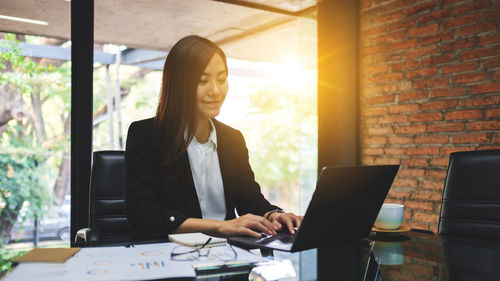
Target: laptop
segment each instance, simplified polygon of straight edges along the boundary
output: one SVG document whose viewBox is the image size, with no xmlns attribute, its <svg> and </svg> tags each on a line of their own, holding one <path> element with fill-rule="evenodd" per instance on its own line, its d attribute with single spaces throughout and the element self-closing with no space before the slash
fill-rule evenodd
<svg viewBox="0 0 500 281">
<path fill-rule="evenodd" d="M 280 232 L 272 237 L 262 233 L 261 239 L 247 236 L 237 236 L 228 238 L 228 242 L 234 245 L 245 248 L 252 248 L 271 249 L 295 252 L 319 247 L 319 246 L 349 241 L 355 242 L 368 236 L 376 218 L 397 173 L 400 165 L 385 165 L 381 166 L 324 167 L 320 173 L 316 188 L 303 219 L 300 229 L 293 235 L 286 230 Z"/>
</svg>

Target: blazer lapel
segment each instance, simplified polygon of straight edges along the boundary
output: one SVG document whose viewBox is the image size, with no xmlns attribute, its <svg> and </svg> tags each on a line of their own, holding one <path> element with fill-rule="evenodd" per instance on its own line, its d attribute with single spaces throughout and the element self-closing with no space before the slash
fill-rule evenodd
<svg viewBox="0 0 500 281">
<path fill-rule="evenodd" d="M 212 120 L 216 129 L 217 141 L 217 151 L 222 180 L 223 181 L 225 201 L 226 205 L 226 220 L 231 219 L 235 217 L 234 212 L 234 205 L 231 199 L 230 188 L 232 179 L 228 176 L 231 174 L 228 170 L 230 164 L 231 166 L 230 153 L 228 153 L 227 136 L 217 120 L 213 119 Z"/>
<path fill-rule="evenodd" d="M 175 173 L 180 176 L 180 190 L 182 190 L 184 196 L 187 202 L 194 202 L 186 206 L 190 215 L 200 218 L 202 217 L 201 209 L 199 203 L 194 182 L 190 165 L 189 158 L 186 151 L 176 162 L 177 162 L 175 165 L 179 170 Z"/>
</svg>

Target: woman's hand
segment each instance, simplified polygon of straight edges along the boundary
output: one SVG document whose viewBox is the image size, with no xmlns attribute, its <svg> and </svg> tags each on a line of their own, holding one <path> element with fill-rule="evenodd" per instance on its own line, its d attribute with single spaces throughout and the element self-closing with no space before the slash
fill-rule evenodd
<svg viewBox="0 0 500 281">
<path fill-rule="evenodd" d="M 275 212 L 271 214 L 270 213 L 269 219 L 273 224 L 274 225 L 279 225 L 281 230 L 282 225 L 286 226 L 288 230 L 291 234 L 295 234 L 294 225 L 298 228 L 300 228 L 301 223 L 303 219 L 303 216 L 298 216 L 292 213 L 283 213 Z"/>
<path fill-rule="evenodd" d="M 269 235 L 276 235 L 276 231 L 279 229 L 278 224 L 274 224 L 265 218 L 260 216 L 249 214 L 247 214 L 234 219 L 220 222 L 220 225 L 217 231 L 221 236 L 227 237 L 237 235 L 246 235 L 251 236 L 256 238 L 260 238 L 261 236 L 259 232 L 263 232 Z"/>
</svg>

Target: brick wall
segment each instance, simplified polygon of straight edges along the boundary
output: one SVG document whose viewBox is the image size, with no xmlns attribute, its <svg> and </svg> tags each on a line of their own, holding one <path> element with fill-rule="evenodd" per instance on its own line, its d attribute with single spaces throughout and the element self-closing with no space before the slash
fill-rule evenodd
<svg viewBox="0 0 500 281">
<path fill-rule="evenodd" d="M 386 202 L 397 202 L 406 204 L 405 223 L 411 226 L 437 232 L 442 190 L 450 153 L 456 151 L 500 148 L 500 0 L 463 1 L 453 0 L 418 1 L 414 0 L 361 0 L 361 76 L 362 164 L 401 164 L 400 170 Z"/>
</svg>

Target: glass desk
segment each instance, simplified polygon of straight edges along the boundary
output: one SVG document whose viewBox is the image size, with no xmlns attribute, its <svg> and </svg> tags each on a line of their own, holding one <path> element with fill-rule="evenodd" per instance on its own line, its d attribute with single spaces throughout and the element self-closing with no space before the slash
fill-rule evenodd
<svg viewBox="0 0 500 281">
<path fill-rule="evenodd" d="M 248 278 L 243 278 L 239 280 L 403 280 L 500 280 L 500 243 L 469 239 L 446 237 L 415 231 L 411 231 L 401 235 L 393 236 L 370 236 L 369 240 L 357 245 L 342 244 L 296 253 L 287 253 L 274 251 L 275 266 L 268 278 L 258 275 L 263 271 L 258 267 L 254 268 Z M 290 271 L 283 263 L 288 261 L 292 264 L 295 276 L 291 276 Z"/>
<path fill-rule="evenodd" d="M 253 267 L 249 264 L 227 267 L 223 269 L 206 267 L 197 270 L 197 278 L 167 279 L 168 280 L 305 280 L 344 280 L 348 281 L 415 280 L 500 280 L 500 242 L 490 242 L 471 239 L 441 237 L 428 233 L 412 231 L 400 235 L 390 236 L 374 235 L 365 240 L 354 243 L 341 243 L 296 253 L 273 251 L 265 252 L 258 250 L 251 251 L 264 256 L 268 260 Z M 141 248 L 139 243 L 132 247 L 115 247 L 87 249 L 86 253 L 99 252 L 98 259 L 111 259 L 115 255 L 122 255 L 127 251 L 145 251 L 140 249 L 153 247 L 155 251 L 146 251 L 150 257 L 152 252 L 159 252 L 151 259 L 165 259 L 158 257 L 164 249 L 157 249 L 158 245 L 144 243 Z M 78 259 L 72 260 L 78 267 L 70 267 L 71 259 L 64 264 L 57 264 L 55 270 L 74 280 L 89 280 L 87 275 L 77 274 L 81 265 Z M 135 280 L 146 276 L 141 273 L 132 276 L 131 269 L 124 269 L 123 274 Z M 15 273 L 22 265 L 0 279 L 13 280 L 20 280 Z M 29 271 L 37 276 L 47 275 L 47 270 L 42 268 Z M 173 269 L 169 269 L 154 278 L 165 276 Z M 110 262 L 105 264 L 100 261 L 96 266 L 109 266 Z M 168 243 L 161 246 L 167 248 L 176 245 Z M 173 264 L 165 260 L 165 269 Z M 192 266 L 187 270 L 193 274 Z"/>
</svg>

